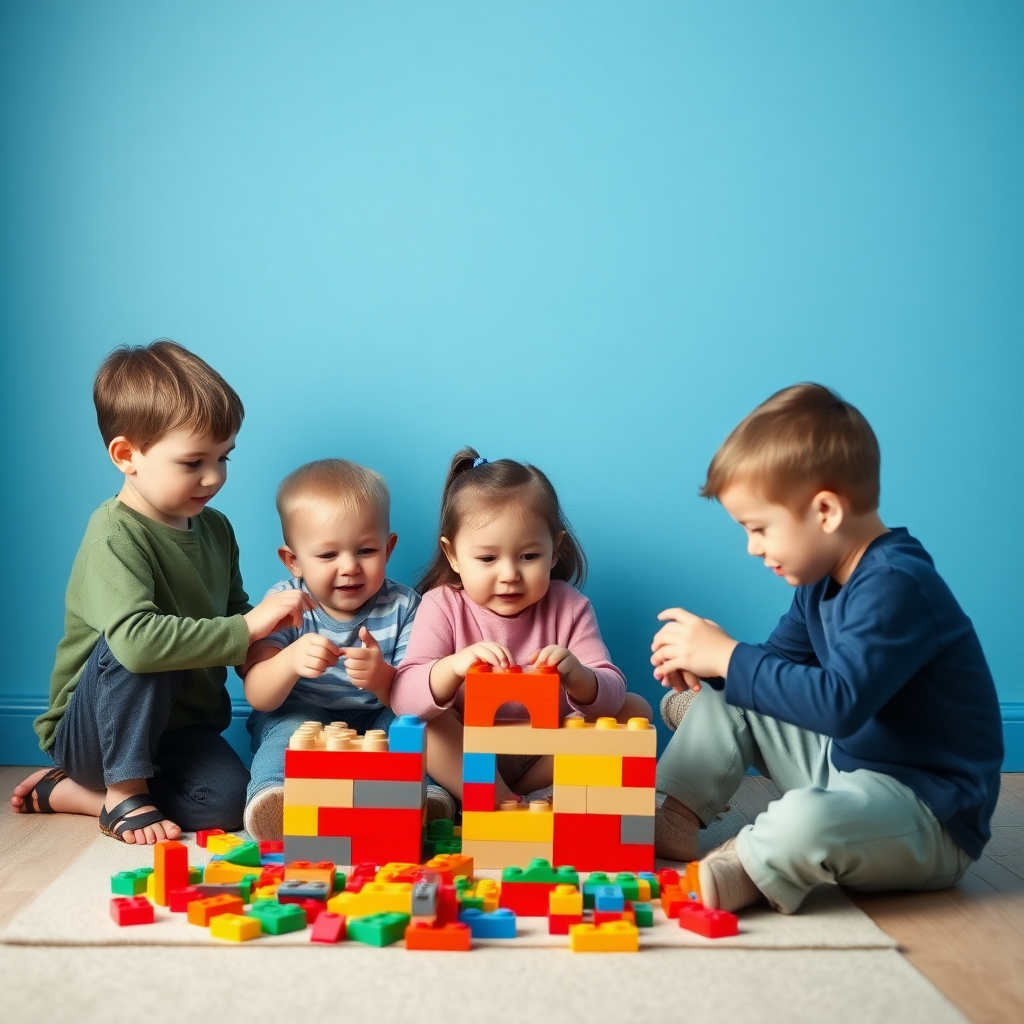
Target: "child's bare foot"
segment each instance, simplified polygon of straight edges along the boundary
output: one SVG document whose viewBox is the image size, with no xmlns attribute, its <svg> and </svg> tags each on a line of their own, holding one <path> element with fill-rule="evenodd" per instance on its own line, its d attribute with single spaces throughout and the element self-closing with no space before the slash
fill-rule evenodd
<svg viewBox="0 0 1024 1024">
<path fill-rule="evenodd" d="M 14 788 L 11 799 L 12 810 L 19 813 L 48 812 L 74 813 L 98 816 L 103 802 L 103 793 L 87 790 L 66 776 L 54 782 L 44 778 L 55 769 L 40 769 Z"/>
<path fill-rule="evenodd" d="M 181 829 L 176 823 L 163 817 L 161 813 L 149 799 L 146 780 L 130 780 L 109 787 L 102 802 L 101 827 L 106 833 L 128 844 L 151 845 L 163 840 L 178 840 L 181 835 Z M 138 827 L 132 828 L 131 823 L 134 818 L 139 818 Z"/>
</svg>

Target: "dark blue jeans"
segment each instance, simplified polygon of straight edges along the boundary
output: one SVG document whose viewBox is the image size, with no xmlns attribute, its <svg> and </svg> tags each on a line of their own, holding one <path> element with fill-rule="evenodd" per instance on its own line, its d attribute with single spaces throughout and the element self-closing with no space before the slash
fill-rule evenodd
<svg viewBox="0 0 1024 1024">
<path fill-rule="evenodd" d="M 56 731 L 51 753 L 54 763 L 85 788 L 96 791 L 132 779 L 146 778 L 156 806 L 186 831 L 217 827 L 229 830 L 241 828 L 249 773 L 222 735 L 211 727 L 191 726 L 167 731 L 166 727 L 174 702 L 189 672 L 183 670 L 138 674 L 127 671 L 115 658 L 103 637 L 99 638 Z"/>
</svg>

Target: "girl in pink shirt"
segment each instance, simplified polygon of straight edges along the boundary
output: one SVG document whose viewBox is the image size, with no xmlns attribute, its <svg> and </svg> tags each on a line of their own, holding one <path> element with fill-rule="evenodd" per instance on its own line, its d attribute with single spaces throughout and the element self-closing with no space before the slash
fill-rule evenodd
<svg viewBox="0 0 1024 1024">
<path fill-rule="evenodd" d="M 391 704 L 396 714 L 413 714 L 428 720 L 427 771 L 438 783 L 462 798 L 462 686 L 469 668 L 479 660 L 503 668 L 519 664 L 556 666 L 562 679 L 561 713 L 581 712 L 588 720 L 610 715 L 625 723 L 631 717 L 653 717 L 645 699 L 626 692 L 625 676 L 610 660 L 590 602 L 573 587 L 586 577 L 586 560 L 547 477 L 537 468 L 506 459 L 489 462 L 467 447 L 453 457 L 442 495 L 438 550 L 416 588 L 423 594 L 405 654 L 392 685 Z M 499 756 L 497 798 L 549 798 L 554 766 L 551 756 Z M 524 705 L 510 704 L 502 709 L 504 718 L 527 718 Z"/>
</svg>

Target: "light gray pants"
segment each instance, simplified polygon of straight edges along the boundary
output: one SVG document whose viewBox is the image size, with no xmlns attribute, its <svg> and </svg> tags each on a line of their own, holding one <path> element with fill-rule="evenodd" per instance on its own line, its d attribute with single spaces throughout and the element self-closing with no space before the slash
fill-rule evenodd
<svg viewBox="0 0 1024 1024">
<path fill-rule="evenodd" d="M 948 888 L 960 879 L 972 862 L 927 807 L 909 788 L 891 776 L 865 769 L 842 773 L 831 765 L 829 738 L 754 712 L 728 705 L 722 693 L 704 684 L 658 763 L 657 789 L 692 809 L 706 825 L 713 821 L 738 788 L 750 765 L 772 780 L 784 794 L 738 834 L 736 847 L 741 863 L 759 890 L 783 913 L 796 912 L 808 892 L 821 882 L 833 882 L 862 891 L 897 889 L 932 890 Z"/>
</svg>

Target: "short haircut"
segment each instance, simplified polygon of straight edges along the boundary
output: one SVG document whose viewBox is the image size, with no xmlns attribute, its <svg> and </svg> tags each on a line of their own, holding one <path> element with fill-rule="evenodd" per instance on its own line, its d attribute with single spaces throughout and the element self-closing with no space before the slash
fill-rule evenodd
<svg viewBox="0 0 1024 1024">
<path fill-rule="evenodd" d="M 276 503 L 286 543 L 290 543 L 290 527 L 293 517 L 300 512 L 312 509 L 322 509 L 326 504 L 341 513 L 353 513 L 369 509 L 375 513 L 385 530 L 389 530 L 390 496 L 386 482 L 379 473 L 343 459 L 324 459 L 306 463 L 288 475 L 277 489 Z"/>
<path fill-rule="evenodd" d="M 197 435 L 209 434 L 219 442 L 238 432 L 244 416 L 244 408 L 238 395 L 217 372 L 202 359 L 173 341 L 162 339 L 145 346 L 121 346 L 109 354 L 100 366 L 93 383 L 93 396 L 99 429 L 106 445 L 123 435 L 144 453 L 173 429 L 187 428 Z"/>
<path fill-rule="evenodd" d="M 876 436 L 864 416 L 835 392 L 817 383 L 800 383 L 777 392 L 751 412 L 730 434 L 713 457 L 700 495 L 717 499 L 732 483 L 741 482 L 756 488 L 770 501 L 796 511 L 815 494 L 826 489 L 846 498 L 856 514 L 878 509 L 880 488 L 880 453 Z"/>
</svg>

